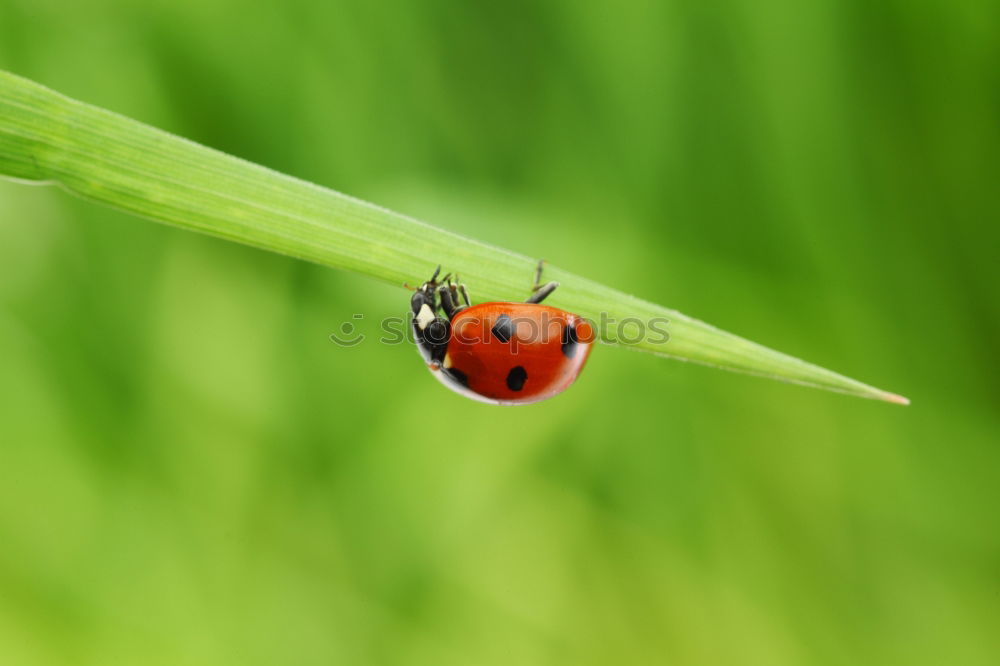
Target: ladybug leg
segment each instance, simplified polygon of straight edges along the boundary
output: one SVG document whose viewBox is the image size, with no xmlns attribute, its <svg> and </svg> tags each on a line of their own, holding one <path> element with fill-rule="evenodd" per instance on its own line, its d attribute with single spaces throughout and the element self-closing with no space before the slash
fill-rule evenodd
<svg viewBox="0 0 1000 666">
<path fill-rule="evenodd" d="M 535 273 L 534 285 L 532 291 L 532 295 L 524 302 L 536 304 L 540 303 L 546 298 L 559 286 L 559 282 L 551 281 L 541 286 L 541 277 L 545 261 L 544 259 L 539 261 Z"/>
<path fill-rule="evenodd" d="M 536 304 L 540 303 L 552 293 L 559 286 L 558 282 L 553 281 L 535 288 L 533 294 L 524 302 Z"/>
<path fill-rule="evenodd" d="M 468 293 L 466 285 L 458 282 L 459 278 L 457 274 L 454 276 L 455 284 L 451 284 L 450 280 L 448 285 L 453 303 L 461 310 L 472 305 Z M 460 297 L 465 303 L 464 307 L 460 305 Z"/>
<path fill-rule="evenodd" d="M 545 261 L 544 259 L 540 259 L 536 267 L 535 273 L 534 275 L 533 290 L 537 290 L 540 284 L 541 280 L 542 273 L 544 268 Z"/>
<path fill-rule="evenodd" d="M 445 316 L 449 321 L 453 318 L 455 314 L 464 310 L 467 306 L 460 305 L 458 299 L 458 290 L 455 285 L 449 283 L 438 288 L 438 292 L 440 299 L 440 304 Z"/>
</svg>

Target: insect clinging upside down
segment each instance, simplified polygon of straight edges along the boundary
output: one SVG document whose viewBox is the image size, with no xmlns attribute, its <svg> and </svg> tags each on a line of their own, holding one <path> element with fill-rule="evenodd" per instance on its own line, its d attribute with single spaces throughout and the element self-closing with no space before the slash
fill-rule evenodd
<svg viewBox="0 0 1000 666">
<path fill-rule="evenodd" d="M 543 262 L 539 262 L 531 296 L 524 302 L 490 302 L 471 305 L 465 285 L 453 283 L 449 274 L 439 280 L 440 265 L 429 280 L 416 289 L 411 299 L 414 335 L 419 350 L 433 375 L 454 391 L 478 401 L 506 405 L 530 404 L 552 397 L 570 386 L 583 368 L 595 337 L 593 327 L 583 317 L 540 303 L 559 286 L 555 281 L 540 285 Z"/>
</svg>

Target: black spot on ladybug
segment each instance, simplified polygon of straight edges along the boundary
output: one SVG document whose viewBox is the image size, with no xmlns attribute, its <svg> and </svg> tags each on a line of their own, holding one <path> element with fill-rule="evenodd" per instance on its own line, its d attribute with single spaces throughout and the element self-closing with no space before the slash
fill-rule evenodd
<svg viewBox="0 0 1000 666">
<path fill-rule="evenodd" d="M 506 383 L 509 389 L 513 391 L 519 391 L 522 389 L 527 378 L 527 371 L 521 366 L 515 366 L 510 371 L 506 379 Z"/>
<path fill-rule="evenodd" d="M 494 336 L 502 342 L 506 343 L 514 336 L 514 326 L 510 317 L 506 314 L 500 314 L 491 330 Z"/>
<path fill-rule="evenodd" d="M 578 348 L 579 340 L 576 328 L 574 325 L 570 324 L 564 328 L 562 336 L 561 349 L 564 355 L 569 358 L 573 358 Z"/>
<path fill-rule="evenodd" d="M 455 381 L 464 387 L 468 387 L 468 378 L 466 374 L 460 370 L 453 368 L 445 369 L 445 373 L 451 377 Z"/>
</svg>

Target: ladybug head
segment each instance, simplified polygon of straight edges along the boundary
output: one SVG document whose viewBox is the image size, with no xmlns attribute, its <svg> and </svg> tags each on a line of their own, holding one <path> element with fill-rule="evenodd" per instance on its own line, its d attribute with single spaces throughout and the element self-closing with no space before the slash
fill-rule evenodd
<svg viewBox="0 0 1000 666">
<path fill-rule="evenodd" d="M 431 278 L 416 289 L 411 299 L 411 308 L 413 315 L 413 328 L 418 348 L 428 363 L 440 365 L 446 351 L 450 328 L 448 320 L 438 315 L 438 288 L 441 283 L 447 281 L 449 275 L 437 280 L 442 267 L 438 266 Z"/>
<path fill-rule="evenodd" d="M 423 305 L 427 305 L 431 312 L 435 312 L 437 308 L 437 287 L 442 283 L 448 280 L 450 273 L 439 280 L 437 279 L 442 268 L 439 264 L 432 277 L 417 288 L 411 298 L 411 309 L 414 315 L 420 314 Z"/>
</svg>

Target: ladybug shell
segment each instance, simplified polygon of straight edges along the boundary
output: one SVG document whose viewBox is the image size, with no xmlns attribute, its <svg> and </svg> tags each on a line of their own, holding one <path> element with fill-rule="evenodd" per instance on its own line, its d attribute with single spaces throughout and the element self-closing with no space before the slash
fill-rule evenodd
<svg viewBox="0 0 1000 666">
<path fill-rule="evenodd" d="M 430 367 L 435 375 L 452 390 L 483 402 L 512 405 L 533 403 L 552 397 L 570 386 L 582 369 L 588 357 L 595 337 L 592 326 L 579 316 L 545 305 L 509 302 L 489 302 L 470 307 L 459 312 L 451 319 L 451 331 L 446 354 L 440 368 Z"/>
</svg>

